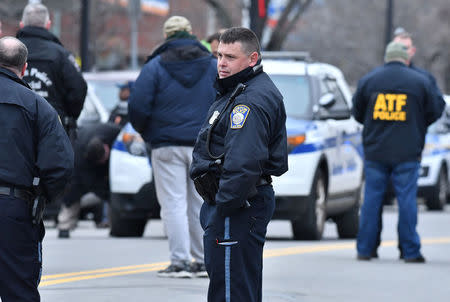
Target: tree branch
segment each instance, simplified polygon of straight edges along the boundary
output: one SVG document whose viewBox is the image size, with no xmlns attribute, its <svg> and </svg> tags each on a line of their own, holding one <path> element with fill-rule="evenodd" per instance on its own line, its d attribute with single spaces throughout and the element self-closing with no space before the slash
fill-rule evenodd
<svg viewBox="0 0 450 302">
<path fill-rule="evenodd" d="M 221 1 L 215 0 L 206 0 L 204 1 L 208 4 L 215 10 L 217 18 L 218 19 L 221 26 L 225 28 L 229 28 L 233 26 L 233 22 L 232 21 L 231 16 L 227 10 L 223 5 Z"/>
<path fill-rule="evenodd" d="M 272 33 L 269 43 L 267 45 L 267 50 L 280 50 L 287 36 L 292 30 L 300 17 L 306 10 L 309 7 L 313 0 L 290 0 L 279 20 L 276 27 Z M 291 12 L 297 5 L 299 6 L 294 16 L 289 20 L 289 16 Z"/>
</svg>

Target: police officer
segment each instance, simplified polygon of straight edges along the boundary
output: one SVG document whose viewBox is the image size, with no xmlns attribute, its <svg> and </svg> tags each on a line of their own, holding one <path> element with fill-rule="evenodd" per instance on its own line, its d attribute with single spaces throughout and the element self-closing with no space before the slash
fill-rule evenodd
<svg viewBox="0 0 450 302">
<path fill-rule="evenodd" d="M 122 127 L 126 125 L 129 121 L 128 112 L 128 102 L 130 95 L 132 89 L 134 85 L 134 81 L 126 81 L 128 82 L 118 85 L 119 89 L 119 103 L 115 106 L 111 112 L 109 117 L 108 122 L 116 124 Z"/>
<path fill-rule="evenodd" d="M 27 46 L 29 52 L 28 67 L 23 78 L 36 92 L 47 100 L 57 111 L 70 138 L 73 144 L 76 135 L 76 121 L 79 116 L 82 109 L 87 91 L 87 85 L 82 75 L 73 55 L 65 49 L 56 36 L 49 32 L 51 24 L 47 7 L 39 3 L 27 4 L 24 9 L 19 31 L 16 36 Z"/>
<path fill-rule="evenodd" d="M 70 231 L 76 227 L 79 218 L 80 210 L 80 200 L 83 195 L 90 192 L 94 193 L 104 201 L 109 200 L 109 160 L 111 147 L 120 131 L 121 126 L 110 123 L 101 124 L 85 125 L 79 128 L 79 135 L 74 147 L 75 155 L 74 171 L 72 180 L 62 199 L 62 204 L 60 212 L 58 215 L 58 238 L 70 238 Z M 97 225 L 102 221 L 96 220 Z"/>
<path fill-rule="evenodd" d="M 37 288 L 40 280 L 42 257 L 41 243 L 44 236 L 44 227 L 40 217 L 42 213 L 42 201 L 44 196 L 52 202 L 64 188 L 70 177 L 73 166 L 73 151 L 55 110 L 41 97 L 32 91 L 26 83 L 21 79 L 26 69 L 27 50 L 24 44 L 13 37 L 0 38 L 0 129 L 2 137 L 0 141 L 0 297 L 3 302 L 18 301 L 41 301 Z M 33 183 L 37 185 L 40 178 L 41 197 L 34 200 Z"/>
<path fill-rule="evenodd" d="M 353 113 L 357 121 L 364 124 L 363 139 L 366 184 L 365 189 L 365 199 L 361 209 L 359 230 L 357 240 L 357 251 L 359 260 L 370 260 L 377 245 L 378 231 L 380 227 L 379 216 L 383 199 L 389 179 L 391 179 L 398 202 L 399 208 L 399 218 L 398 225 L 399 241 L 405 262 L 410 263 L 424 263 L 425 259 L 420 251 L 420 239 L 416 230 L 417 220 L 417 203 L 416 199 L 418 172 L 427 127 L 440 117 L 445 105 L 444 101 L 436 95 L 436 90 L 428 77 L 408 67 L 409 59 L 407 49 L 402 43 L 392 42 L 386 48 L 385 59 L 386 65 L 377 68 L 365 76 L 359 81 L 356 93 L 353 98 Z"/>
<path fill-rule="evenodd" d="M 262 257 L 267 225 L 273 214 L 275 205 L 274 194 L 271 184 L 271 175 L 279 176 L 287 171 L 286 115 L 282 96 L 269 77 L 262 69 L 259 43 L 255 34 L 249 29 L 239 27 L 226 30 L 221 36 L 218 49 L 218 78 L 216 82 L 218 97 L 209 110 L 206 120 L 200 131 L 193 153 L 193 161 L 190 172 L 197 189 L 205 201 L 201 209 L 200 220 L 204 231 L 205 265 L 210 278 L 208 301 L 243 301 L 250 302 L 262 300 Z"/>
<path fill-rule="evenodd" d="M 416 66 L 412 61 L 412 60 L 415 55 L 416 51 L 416 47 L 414 46 L 411 34 L 401 27 L 398 27 L 394 32 L 394 37 L 393 41 L 403 44 L 407 48 L 408 58 L 407 64 L 411 69 L 420 73 L 429 79 L 433 88 L 434 92 L 439 99 L 438 102 L 444 102 L 442 93 L 437 84 L 436 80 L 432 74 L 427 71 Z M 374 251 L 373 251 L 371 256 L 378 257 L 377 249 L 381 243 L 382 220 L 382 216 L 383 208 L 381 208 L 380 213 L 379 222 L 380 220 L 380 228 L 378 234 L 377 244 Z M 403 259 L 403 255 L 402 250 L 400 245 L 398 246 L 400 253 L 400 259 Z"/>
</svg>

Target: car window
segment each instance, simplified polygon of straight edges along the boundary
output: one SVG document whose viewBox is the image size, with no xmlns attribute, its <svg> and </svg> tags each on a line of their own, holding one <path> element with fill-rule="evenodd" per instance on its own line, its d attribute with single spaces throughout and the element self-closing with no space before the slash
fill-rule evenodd
<svg viewBox="0 0 450 302">
<path fill-rule="evenodd" d="M 339 113 L 350 112 L 350 110 L 345 100 L 344 96 L 339 87 L 337 84 L 336 80 L 332 79 L 324 79 L 324 84 L 327 88 L 328 92 L 332 93 L 333 94 L 335 98 L 335 103 L 327 110 L 331 113 Z"/>
<path fill-rule="evenodd" d="M 437 134 L 445 134 L 450 132 L 450 112 L 446 111 L 450 109 L 446 108 L 448 109 L 444 111 L 442 115 L 438 120 L 428 127 L 428 133 Z"/>
<path fill-rule="evenodd" d="M 100 114 L 98 112 L 91 99 L 88 94 L 85 100 L 83 109 L 77 121 L 78 124 L 81 125 L 88 123 L 96 122 L 100 122 L 101 120 Z"/>
<path fill-rule="evenodd" d="M 110 81 L 98 81 L 92 80 L 88 82 L 93 88 L 94 92 L 108 111 L 111 112 L 114 107 L 116 106 L 119 101 L 119 89 L 116 82 Z"/>
<path fill-rule="evenodd" d="M 283 96 L 284 104 L 285 104 L 286 114 L 291 117 L 302 118 L 309 118 L 311 115 L 311 109 L 310 92 L 308 80 L 305 76 L 291 75 L 281 75 L 271 74 L 270 77 Z"/>
</svg>

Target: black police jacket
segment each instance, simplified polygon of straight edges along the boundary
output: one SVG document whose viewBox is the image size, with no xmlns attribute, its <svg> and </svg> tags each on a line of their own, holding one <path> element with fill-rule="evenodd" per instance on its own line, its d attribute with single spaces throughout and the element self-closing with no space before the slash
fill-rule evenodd
<svg viewBox="0 0 450 302">
<path fill-rule="evenodd" d="M 35 91 L 49 102 L 56 110 L 61 118 L 67 117 L 78 118 L 83 107 L 87 91 L 87 85 L 81 73 L 73 55 L 63 47 L 61 43 L 54 35 L 44 28 L 32 26 L 26 26 L 17 32 L 17 37 L 25 44 L 28 49 L 28 66 L 25 74 L 23 78 L 31 87 Z"/>
<path fill-rule="evenodd" d="M 74 159 L 73 151 L 69 140 L 54 109 L 50 106 L 46 100 L 38 95 L 29 88 L 27 84 L 20 79 L 12 72 L 0 67 L 0 129 L 1 133 L 0 142 L 0 185 L 12 185 L 21 188 L 31 189 L 34 177 L 39 177 L 45 193 L 50 201 L 55 199 L 59 193 L 63 191 L 72 174 Z"/>
<path fill-rule="evenodd" d="M 425 138 L 427 127 L 440 117 L 445 106 L 444 101 L 437 94 L 433 85 L 425 75 L 408 67 L 404 64 L 399 62 L 391 62 L 374 70 L 365 76 L 359 81 L 356 93 L 353 98 L 353 112 L 355 119 L 364 125 L 363 136 L 364 155 L 366 159 L 390 163 L 420 160 Z"/>
<path fill-rule="evenodd" d="M 287 138 L 285 125 L 286 115 L 282 96 L 267 74 L 262 71 L 262 66 L 258 65 L 254 68 L 250 67 L 230 77 L 217 80 L 218 97 L 209 110 L 207 118 L 200 131 L 193 152 L 193 160 L 190 171 L 191 178 L 193 179 L 208 171 L 215 171 L 220 179 L 218 191 L 215 200 L 222 215 L 227 215 L 243 206 L 254 190 L 256 184 L 260 177 L 272 175 L 279 176 L 288 170 L 287 157 Z M 207 139 L 211 125 L 217 117 L 217 124 L 212 131 L 209 151 L 214 156 L 224 154 L 221 167 L 218 169 L 215 164 L 215 159 L 208 154 Z M 217 114 L 224 108 L 237 83 L 243 83 L 245 88 L 218 118 Z"/>
</svg>

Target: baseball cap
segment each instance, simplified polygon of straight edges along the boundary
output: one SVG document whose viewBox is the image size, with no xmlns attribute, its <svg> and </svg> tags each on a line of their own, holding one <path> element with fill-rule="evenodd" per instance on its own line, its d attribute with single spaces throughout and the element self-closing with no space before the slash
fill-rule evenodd
<svg viewBox="0 0 450 302">
<path fill-rule="evenodd" d="M 163 31 L 166 36 L 169 37 L 175 33 L 181 31 L 191 32 L 192 31 L 192 27 L 190 21 L 186 18 L 182 16 L 173 16 L 168 19 L 165 22 L 163 27 Z"/>
<path fill-rule="evenodd" d="M 394 31 L 394 37 L 401 36 L 410 37 L 411 35 L 410 33 L 406 31 L 403 27 L 397 27 Z"/>
<path fill-rule="evenodd" d="M 384 58 L 386 63 L 393 61 L 399 61 L 399 59 L 404 60 L 402 61 L 407 61 L 409 57 L 408 55 L 407 48 L 404 44 L 397 42 L 391 42 L 387 45 L 385 53 L 385 58 Z"/>
</svg>

